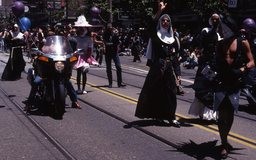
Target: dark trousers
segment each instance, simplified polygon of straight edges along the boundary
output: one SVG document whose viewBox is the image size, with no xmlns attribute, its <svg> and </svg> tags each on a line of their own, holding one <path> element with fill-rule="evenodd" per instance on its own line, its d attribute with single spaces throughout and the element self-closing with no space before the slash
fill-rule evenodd
<svg viewBox="0 0 256 160">
<path fill-rule="evenodd" d="M 70 80 L 67 80 L 65 84 L 67 91 L 68 96 L 69 94 L 70 99 L 72 102 L 76 102 L 77 100 L 77 95 L 75 90 Z"/>
<path fill-rule="evenodd" d="M 72 102 L 76 102 L 77 100 L 77 95 L 75 90 L 70 80 L 66 80 L 65 85 L 65 86 L 67 90 L 67 94 L 69 95 L 70 99 Z M 28 99 L 30 102 L 34 102 L 35 98 L 34 100 L 37 90 L 38 92 L 39 83 L 35 83 L 33 80 L 31 83 L 31 88 L 30 93 Z"/>
<path fill-rule="evenodd" d="M 226 96 L 219 107 L 219 111 L 218 126 L 220 136 L 222 145 L 226 146 L 228 142 L 228 140 L 227 138 L 232 126 L 234 119 L 234 109 L 228 97 Z"/>
<path fill-rule="evenodd" d="M 106 65 L 106 69 L 108 80 L 110 85 L 112 85 L 112 67 L 111 63 L 112 59 L 113 59 L 116 69 L 117 79 L 117 83 L 120 84 L 122 83 L 122 74 L 121 65 L 119 57 L 120 56 L 116 53 L 106 53 L 105 56 Z"/>
<path fill-rule="evenodd" d="M 82 77 L 82 90 L 85 90 L 85 86 L 87 82 L 87 74 L 84 70 L 83 72 L 83 67 L 79 67 L 81 68 L 77 68 L 77 86 L 79 91 L 81 89 L 80 85 L 81 81 L 81 75 Z"/>
</svg>

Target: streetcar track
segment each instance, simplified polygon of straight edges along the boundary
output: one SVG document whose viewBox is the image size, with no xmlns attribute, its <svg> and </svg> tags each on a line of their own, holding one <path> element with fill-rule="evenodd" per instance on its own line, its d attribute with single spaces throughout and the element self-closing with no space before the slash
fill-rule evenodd
<svg viewBox="0 0 256 160">
<path fill-rule="evenodd" d="M 76 160 L 76 158 L 70 153 L 53 137 L 31 117 L 26 115 L 21 106 L 13 100 L 9 98 L 7 93 L 3 91 L 2 87 L 0 89 L 10 100 L 31 122 L 40 132 L 44 134 L 51 143 L 68 159 L 72 160 Z M 137 104 L 137 100 L 133 98 L 113 91 L 104 87 L 100 87 L 94 84 L 87 82 L 87 84 L 91 87 L 109 94 L 122 99 L 130 102 L 134 104 Z M 255 140 L 240 135 L 232 132 L 229 133 L 229 138 L 239 143 L 250 147 L 256 149 L 256 141 L 253 141 Z M 143 128 L 138 126 L 132 125 L 131 127 L 135 128 L 152 137 L 160 141 L 177 149 L 180 148 L 176 144 L 169 141 Z M 109 112 L 108 111 L 101 108 L 100 107 L 86 101 L 84 99 L 78 98 L 79 100 L 80 101 L 98 110 L 99 111 L 104 113 L 128 125 L 131 123 L 122 118 Z M 218 134 L 218 128 L 212 125 L 207 126 L 195 124 L 192 125 L 199 127 L 197 128 L 199 128 Z M 176 114 L 177 117 L 181 119 L 185 119 L 190 118 L 180 114 Z M 97 75 L 89 72 L 89 74 L 99 77 L 106 79 L 105 78 L 107 77 Z M 127 85 L 132 86 L 140 89 L 142 88 L 134 85 L 129 84 Z M 133 74 L 128 72 L 125 73 L 130 74 L 138 76 L 137 74 Z M 186 100 L 180 99 L 181 101 L 185 101 Z M 72 77 L 73 80 L 77 80 L 76 79 Z M 193 102 L 186 101 L 186 102 L 191 103 Z M 240 117 L 242 116 L 237 116 Z M 242 117 L 245 118 L 247 117 Z"/>
<path fill-rule="evenodd" d="M 58 149 L 63 155 L 63 156 L 69 160 L 77 160 L 77 158 L 70 153 L 67 149 L 58 142 L 58 140 L 53 137 L 35 120 L 30 116 L 23 111 L 23 107 L 20 105 L 13 99 L 0 87 L 1 92 L 5 93 L 4 94 L 10 101 L 32 124 L 34 126 L 46 137 L 48 141 Z M 78 100 L 99 111 L 113 118 L 126 124 L 126 125 L 130 125 L 128 124 L 131 123 L 122 118 L 95 105 L 84 100 L 85 99 L 78 98 Z M 177 149 L 179 149 L 178 145 L 167 140 L 149 131 L 138 126 L 131 126 L 134 128 L 164 143 Z M 127 96 L 121 96 L 121 95 L 116 93 L 115 95 L 124 99 L 128 100 L 130 98 Z M 114 94 L 114 92 L 101 88 L 103 87 L 97 87 L 101 90 L 109 93 Z M 131 97 L 130 100 L 130 101 L 134 101 Z M 96 87 L 94 86 L 93 86 L 90 84 L 91 87 Z"/>
<path fill-rule="evenodd" d="M 79 100 L 80 101 L 88 105 L 89 106 L 90 106 L 99 111 L 113 118 L 126 124 L 127 126 L 132 127 L 140 131 L 141 131 L 146 134 L 166 144 L 177 149 L 179 149 L 179 146 L 174 143 L 171 142 L 151 132 L 141 127 L 137 126 L 134 125 L 130 126 L 130 122 L 129 122 L 123 118 L 120 118 L 122 117 L 116 115 L 93 104 L 84 100 L 85 99 L 78 98 Z"/>
<path fill-rule="evenodd" d="M 229 134 L 229 138 L 239 143 L 250 147 L 256 149 L 256 141 L 250 138 L 245 137 L 239 134 L 233 133 L 235 132 L 230 132 Z M 98 87 L 94 84 L 90 83 L 87 83 L 89 86 L 98 90 L 103 91 L 114 96 L 122 99 L 134 104 L 137 104 L 137 100 L 131 97 L 123 95 L 119 93 L 113 91 L 109 89 L 107 89 L 103 87 Z M 130 123 L 120 117 L 116 116 L 111 113 L 92 104 L 80 98 L 79 99 L 79 100 L 105 113 L 127 124 L 129 124 Z M 216 126 L 210 125 L 202 125 L 192 124 L 195 126 L 204 130 L 211 131 L 212 133 L 219 134 L 218 129 Z M 145 129 L 139 127 L 133 126 L 134 127 L 142 131 L 147 134 L 152 136 L 156 136 L 155 138 L 159 140 L 176 148 L 177 146 L 166 140 L 161 140 L 164 139 L 157 136 L 152 133 L 146 133 L 149 131 L 143 130 Z M 187 117 L 181 114 L 177 114 L 176 112 L 176 116 L 181 119 L 187 119 L 190 117 Z M 74 79 L 73 77 L 72 79 Z"/>
<path fill-rule="evenodd" d="M 10 97 L 7 92 L 5 92 L 3 88 L 0 87 L 0 91 L 4 94 L 13 105 L 24 115 L 39 132 L 43 134 L 46 138 L 53 146 L 57 148 L 58 152 L 59 150 L 65 158 L 69 160 L 77 160 L 77 158 L 70 153 L 66 148 L 59 143 L 57 139 L 52 136 L 34 119 L 30 116 L 24 111 L 22 106 L 18 104 L 15 100 Z"/>
<path fill-rule="evenodd" d="M 0 89 L 9 100 L 13 103 L 15 107 L 17 107 L 22 114 L 36 127 L 47 139 L 52 144 L 69 160 L 76 160 L 76 158 L 58 142 L 58 140 L 53 137 L 35 120 L 30 116 L 26 114 L 23 110 L 23 107 L 16 102 L 8 96 L 8 95 L 0 86 Z M 78 98 L 78 100 L 99 111 L 126 124 L 127 125 L 129 125 L 129 122 L 122 118 L 95 105 L 84 100 L 85 99 Z M 149 131 L 138 126 L 131 126 L 134 128 L 164 143 L 177 149 L 179 149 L 178 145 L 167 140 Z M 121 97 L 126 100 L 131 100 L 129 101 L 134 102 L 134 99 L 127 97 L 129 96 L 121 95 L 119 94 L 109 90 L 105 89 L 101 87 L 97 87 L 98 89 L 112 94 L 120 98 Z M 94 85 L 87 83 L 92 87 L 96 87 L 95 85 L 93 86 Z M 75 81 L 75 78 L 71 78 L 74 79 Z M 26 74 L 28 73 L 26 72 L 25 72 Z"/>
<path fill-rule="evenodd" d="M 113 95 L 118 96 L 124 98 L 128 100 L 130 100 L 134 102 L 134 100 L 136 104 L 138 102 L 132 98 L 128 97 L 124 95 L 119 95 L 121 94 L 113 92 L 110 90 L 106 89 L 102 87 L 101 86 L 101 90 L 112 94 Z M 256 122 L 256 120 L 242 115 L 236 114 L 235 115 L 235 116 L 240 118 L 255 122 Z M 182 96 L 177 96 L 177 100 L 191 104 L 194 101 L 192 101 L 182 98 Z M 89 72 L 86 74 L 88 74 L 98 77 L 106 79 L 106 78 L 107 77 L 103 76 Z M 132 87 L 134 87 L 138 89 L 142 89 L 142 87 L 138 86 L 128 83 L 125 83 L 128 85 Z M 192 83 L 192 81 L 184 79 L 180 79 L 183 81 L 185 81 L 189 83 Z M 125 72 L 125 73 L 137 76 L 137 74 L 129 73 L 130 72 Z M 91 87 L 98 87 L 95 85 L 91 84 Z M 244 100 L 245 100 L 245 99 L 242 95 L 240 98 Z M 142 76 L 140 77 L 144 77 L 146 76 Z M 185 87 L 184 84 L 183 87 Z M 73 79 L 75 79 L 74 77 Z"/>
</svg>

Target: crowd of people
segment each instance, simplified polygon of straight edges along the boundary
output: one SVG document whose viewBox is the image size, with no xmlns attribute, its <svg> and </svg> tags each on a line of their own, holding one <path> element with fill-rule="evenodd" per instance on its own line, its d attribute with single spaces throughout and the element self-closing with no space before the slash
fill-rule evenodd
<svg viewBox="0 0 256 160">
<path fill-rule="evenodd" d="M 137 61 L 141 62 L 141 55 L 145 55 L 149 69 L 143 87 L 139 96 L 135 112 L 135 116 L 142 119 L 148 118 L 163 122 L 175 127 L 181 127 L 181 123 L 177 120 L 175 116 L 177 105 L 177 94 L 184 95 L 181 85 L 181 72 L 182 46 L 182 38 L 173 26 L 170 15 L 163 13 L 167 5 L 163 2 L 159 2 L 157 11 L 150 22 L 147 29 L 149 37 L 147 43 L 138 32 L 125 32 L 113 27 L 111 23 L 108 23 L 105 28 L 94 28 L 89 24 L 84 16 L 79 16 L 74 25 L 49 27 L 36 27 L 29 31 L 21 32 L 18 25 L 15 23 L 9 31 L 5 30 L 0 34 L 2 40 L 6 46 L 2 48 L 10 51 L 10 56 L 1 78 L 2 80 L 11 81 L 17 80 L 21 78 L 21 73 L 25 67 L 22 51 L 27 50 L 30 57 L 33 63 L 33 58 L 30 54 L 30 49 L 36 47 L 41 51 L 44 44 L 45 37 L 56 34 L 66 36 L 74 50 L 83 49 L 83 54 L 79 54 L 78 61 L 74 67 L 77 72 L 77 91 L 69 82 L 66 87 L 71 96 L 72 107 L 82 109 L 77 100 L 77 94 L 87 94 L 85 88 L 87 81 L 87 74 L 91 65 L 101 66 L 105 54 L 106 71 L 108 80 L 107 87 L 112 88 L 113 84 L 112 69 L 112 59 L 115 65 L 117 77 L 117 87 L 125 87 L 122 78 L 122 71 L 119 53 L 129 47 L 134 57 L 133 62 Z M 255 79 L 255 65 L 254 61 L 255 53 L 251 37 L 252 29 L 255 33 L 255 22 L 251 19 L 245 21 L 243 26 L 235 28 L 235 24 L 230 23 L 218 13 L 213 13 L 209 19 L 209 25 L 201 30 L 198 46 L 192 46 L 195 48 L 188 48 L 189 56 L 193 67 L 198 66 L 193 87 L 195 93 L 194 100 L 190 107 L 188 113 L 206 120 L 213 120 L 217 123 L 221 140 L 221 149 L 220 156 L 225 159 L 232 147 L 227 138 L 232 126 L 234 118 L 234 112 L 238 110 L 240 90 L 242 81 L 246 75 L 250 74 L 251 79 Z M 254 29 L 246 24 L 254 22 Z M 192 41 L 191 35 L 185 39 Z M 96 57 L 92 56 L 95 50 Z"/>
</svg>

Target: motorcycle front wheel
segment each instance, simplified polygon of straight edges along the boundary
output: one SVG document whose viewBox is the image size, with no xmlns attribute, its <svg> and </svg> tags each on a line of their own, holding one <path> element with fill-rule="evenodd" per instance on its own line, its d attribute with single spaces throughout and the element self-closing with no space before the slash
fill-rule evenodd
<svg viewBox="0 0 256 160">
<path fill-rule="evenodd" d="M 55 96 L 55 118 L 58 119 L 62 119 L 65 112 L 65 102 L 66 96 L 65 87 L 63 83 L 59 83 L 61 84 L 56 85 Z"/>
</svg>

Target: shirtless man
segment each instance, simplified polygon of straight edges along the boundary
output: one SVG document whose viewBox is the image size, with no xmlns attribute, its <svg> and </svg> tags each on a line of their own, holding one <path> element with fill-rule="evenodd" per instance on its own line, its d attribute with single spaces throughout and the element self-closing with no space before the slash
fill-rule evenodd
<svg viewBox="0 0 256 160">
<path fill-rule="evenodd" d="M 216 58 L 218 78 L 218 82 L 216 85 L 214 107 L 215 110 L 219 111 L 218 127 L 221 140 L 221 149 L 220 154 L 221 158 L 227 158 L 229 151 L 233 148 L 228 142 L 227 138 L 232 126 L 234 118 L 234 111 L 237 111 L 239 106 L 239 100 L 241 81 L 242 76 L 250 69 L 255 66 L 253 56 L 250 47 L 249 43 L 246 39 L 242 39 L 237 37 L 233 34 L 233 35 L 223 39 L 222 41 L 218 43 L 217 48 L 217 58 Z"/>
</svg>

